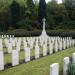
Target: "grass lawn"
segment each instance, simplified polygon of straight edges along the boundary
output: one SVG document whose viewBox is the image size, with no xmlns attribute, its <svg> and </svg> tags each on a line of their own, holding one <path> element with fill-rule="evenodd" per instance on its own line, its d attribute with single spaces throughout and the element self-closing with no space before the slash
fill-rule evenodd
<svg viewBox="0 0 75 75">
<path fill-rule="evenodd" d="M 0 75 L 49 75 L 50 64 L 55 63 L 59 63 L 60 65 L 60 75 L 62 75 L 61 72 L 62 74 L 62 70 L 63 58 L 67 56 L 71 56 L 73 52 L 74 53 L 75 52 L 75 48 L 71 48 L 64 50 L 60 52 L 54 53 L 56 54 L 49 55 L 45 57 L 42 57 L 36 60 L 31 61 L 27 63 L 18 65 L 18 66 L 7 69 L 3 71 L 0 71 Z M 8 63 L 10 58 L 9 59 L 9 55 L 7 53 L 5 56 L 5 63 Z M 23 59 L 24 58 L 24 54 L 22 51 L 20 54 L 20 59 Z"/>
</svg>

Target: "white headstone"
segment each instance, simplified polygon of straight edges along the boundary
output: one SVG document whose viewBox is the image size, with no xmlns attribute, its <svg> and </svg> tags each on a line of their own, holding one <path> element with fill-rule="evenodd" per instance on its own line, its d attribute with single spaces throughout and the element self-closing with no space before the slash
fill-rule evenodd
<svg viewBox="0 0 75 75">
<path fill-rule="evenodd" d="M 47 45 L 45 43 L 43 46 L 43 56 L 46 56 L 47 54 Z"/>
<path fill-rule="evenodd" d="M 0 51 L 0 71 L 3 70 L 4 70 L 4 58 L 3 51 Z"/>
<path fill-rule="evenodd" d="M 63 49 L 66 49 L 66 42 L 64 37 L 63 40 Z"/>
<path fill-rule="evenodd" d="M 13 39 L 12 44 L 13 47 L 17 46 L 16 45 L 15 39 Z"/>
<path fill-rule="evenodd" d="M 12 51 L 12 43 L 8 43 L 8 53 L 11 53 Z"/>
<path fill-rule="evenodd" d="M 26 48 L 24 49 L 25 51 L 25 62 L 31 61 L 30 60 L 30 48 Z"/>
<path fill-rule="evenodd" d="M 19 64 L 19 52 L 16 50 L 12 50 L 11 56 L 12 58 L 12 66 L 15 66 Z"/>
<path fill-rule="evenodd" d="M 4 35 L 4 38 L 6 38 L 6 35 Z"/>
<path fill-rule="evenodd" d="M 67 46 L 68 49 L 69 47 L 69 38 L 67 36 L 67 42 L 66 40 Z"/>
<path fill-rule="evenodd" d="M 16 50 L 19 51 L 20 51 L 21 42 L 17 42 L 16 46 Z"/>
<path fill-rule="evenodd" d="M 7 38 L 9 38 L 9 35 L 7 35 Z"/>
<path fill-rule="evenodd" d="M 70 47 L 72 46 L 72 40 L 71 42 L 72 38 L 70 37 L 69 36 Z"/>
<path fill-rule="evenodd" d="M 69 59 L 69 57 L 65 57 L 64 59 L 63 70 L 63 75 L 67 75 L 68 66 L 70 62 Z"/>
<path fill-rule="evenodd" d="M 3 34 L 2 37 L 3 38 L 4 38 Z"/>
<path fill-rule="evenodd" d="M 72 48 L 74 45 L 74 39 L 72 39 Z"/>
<path fill-rule="evenodd" d="M 39 46 L 37 44 L 35 47 L 35 59 L 38 59 L 39 57 Z"/>
<path fill-rule="evenodd" d="M 14 38 L 14 35 L 11 36 Z"/>
<path fill-rule="evenodd" d="M 49 43 L 49 53 L 52 54 L 53 54 L 53 43 Z"/>
<path fill-rule="evenodd" d="M 3 49 L 2 38 L 1 40 L 0 38 L 0 50 L 4 50 Z"/>
<path fill-rule="evenodd" d="M 60 38 L 59 43 L 59 49 L 61 52 L 62 48 L 62 40 Z"/>
<path fill-rule="evenodd" d="M 41 48 L 43 45 L 43 40 L 41 38 L 40 42 Z"/>
<path fill-rule="evenodd" d="M 58 52 L 58 43 L 56 38 L 55 43 L 55 52 Z"/>
<path fill-rule="evenodd" d="M 27 46 L 27 42 L 25 41 L 23 41 L 24 48 L 28 47 Z"/>
<path fill-rule="evenodd" d="M 72 62 L 75 63 L 75 53 L 72 54 L 72 60 L 73 58 Z"/>
<path fill-rule="evenodd" d="M 4 40 L 6 48 L 7 47 L 8 47 L 9 40 L 5 38 Z"/>
<path fill-rule="evenodd" d="M 33 48 L 33 44 L 34 44 L 33 40 L 31 40 L 30 45 L 31 50 Z"/>
<path fill-rule="evenodd" d="M 10 35 L 9 37 L 11 38 L 13 36 Z"/>
<path fill-rule="evenodd" d="M 50 65 L 50 75 L 59 75 L 59 64 L 57 63 L 53 63 L 55 64 Z"/>
</svg>

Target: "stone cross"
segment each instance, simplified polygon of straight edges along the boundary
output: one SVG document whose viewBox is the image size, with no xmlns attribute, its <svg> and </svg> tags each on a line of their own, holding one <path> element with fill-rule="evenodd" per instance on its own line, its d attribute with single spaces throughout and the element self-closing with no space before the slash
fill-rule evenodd
<svg viewBox="0 0 75 75">
<path fill-rule="evenodd" d="M 43 21 L 43 30 L 45 30 L 45 25 L 46 19 L 44 17 L 42 21 Z"/>
</svg>

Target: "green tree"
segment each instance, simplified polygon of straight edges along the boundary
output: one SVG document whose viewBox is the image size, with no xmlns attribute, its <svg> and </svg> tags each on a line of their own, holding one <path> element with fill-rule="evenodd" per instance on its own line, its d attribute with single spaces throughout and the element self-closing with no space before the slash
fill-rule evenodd
<svg viewBox="0 0 75 75">
<path fill-rule="evenodd" d="M 26 15 L 28 17 L 31 19 L 33 19 L 34 12 L 35 10 L 34 11 L 35 7 L 35 4 L 34 6 L 33 0 L 27 0 L 27 4 Z"/>
<path fill-rule="evenodd" d="M 74 18 L 75 14 L 75 0 L 63 0 L 63 4 L 64 3 L 67 14 L 71 20 L 75 20 L 75 16 Z"/>
<path fill-rule="evenodd" d="M 66 13 L 65 8 L 63 4 L 59 4 L 56 2 L 55 4 L 54 1 L 50 1 L 52 2 L 48 2 L 47 7 L 47 29 L 59 29 L 65 27 L 65 25 L 64 25 L 68 20 L 68 18 L 65 13 Z"/>
<path fill-rule="evenodd" d="M 20 19 L 20 7 L 18 3 L 14 0 L 13 1 L 10 7 L 12 20 L 12 27 L 17 28 L 18 28 L 17 23 Z"/>
<path fill-rule="evenodd" d="M 41 25 L 42 23 L 42 19 L 45 18 L 46 18 L 46 4 L 45 0 L 40 0 L 39 2 L 38 15 L 38 20 Z"/>
</svg>

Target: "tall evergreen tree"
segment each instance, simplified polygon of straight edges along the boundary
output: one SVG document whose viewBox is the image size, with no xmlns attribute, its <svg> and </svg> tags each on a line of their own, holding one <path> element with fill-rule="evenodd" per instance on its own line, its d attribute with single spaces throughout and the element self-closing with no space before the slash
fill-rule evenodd
<svg viewBox="0 0 75 75">
<path fill-rule="evenodd" d="M 27 0 L 27 16 L 31 19 L 33 18 L 34 10 L 34 6 L 35 8 L 33 0 Z"/>
<path fill-rule="evenodd" d="M 11 12 L 12 22 L 12 27 L 17 28 L 18 28 L 17 24 L 15 24 L 19 21 L 20 17 L 20 7 L 18 3 L 14 0 L 13 1 L 10 8 Z"/>
<path fill-rule="evenodd" d="M 38 15 L 38 20 L 41 25 L 42 23 L 42 19 L 45 18 L 46 18 L 46 4 L 45 0 L 40 0 L 39 2 Z"/>
</svg>

